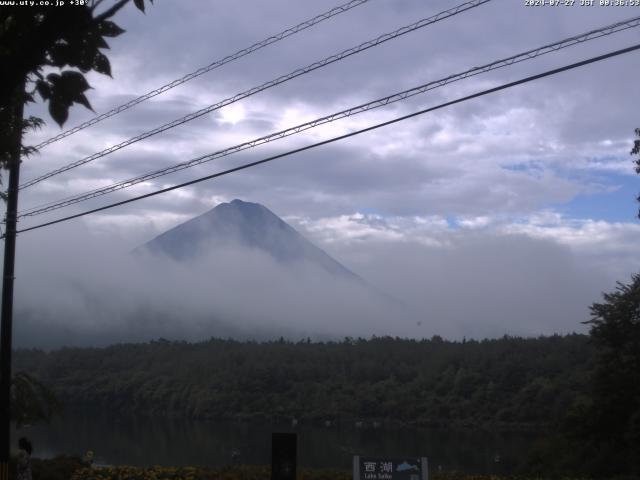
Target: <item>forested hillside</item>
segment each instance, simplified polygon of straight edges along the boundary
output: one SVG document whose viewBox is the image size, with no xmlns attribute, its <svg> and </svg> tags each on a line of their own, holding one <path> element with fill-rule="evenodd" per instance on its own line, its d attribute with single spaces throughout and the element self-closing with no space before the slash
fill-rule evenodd
<svg viewBox="0 0 640 480">
<path fill-rule="evenodd" d="M 157 414 L 207 419 L 252 419 L 295 418 L 301 421 L 322 421 L 383 420 L 435 426 L 477 426 L 511 428 L 541 428 L 562 418 L 577 398 L 586 393 L 588 373 L 592 364 L 593 352 L 586 336 L 571 335 L 527 339 L 506 337 L 496 340 L 449 342 L 436 337 L 420 341 L 388 338 L 346 339 L 341 342 L 315 343 L 308 341 L 293 343 L 282 341 L 259 343 L 216 339 L 194 344 L 161 340 L 143 344 L 127 344 L 101 348 L 66 348 L 50 352 L 22 350 L 15 353 L 15 369 L 29 372 L 50 386 L 66 407 L 98 407 L 120 413 Z"/>
</svg>

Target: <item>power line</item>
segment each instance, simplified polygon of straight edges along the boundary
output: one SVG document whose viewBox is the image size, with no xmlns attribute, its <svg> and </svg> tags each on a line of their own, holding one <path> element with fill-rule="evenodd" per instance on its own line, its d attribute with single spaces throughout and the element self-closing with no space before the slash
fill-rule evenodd
<svg viewBox="0 0 640 480">
<path fill-rule="evenodd" d="M 16 233 L 21 233 L 49 226 L 130 203 L 157 195 L 246 169 L 276 160 L 288 156 L 345 139 L 386 126 L 440 109 L 499 91 L 593 63 L 624 54 L 640 49 L 640 43 L 632 46 L 561 67 L 530 76 L 511 82 L 431 107 L 362 129 L 289 151 L 203 177 L 142 195 L 76 214 L 40 224 L 20 230 Z"/>
<path fill-rule="evenodd" d="M 390 104 L 476 75 L 524 61 L 587 41 L 599 38 L 631 28 L 640 26 L 640 16 L 629 19 L 578 35 L 481 66 L 406 90 L 357 106 L 261 137 L 218 151 L 116 183 L 111 185 L 28 209 L 20 213 L 19 217 L 35 216 L 55 210 L 132 186 L 153 179 L 242 151 L 328 123 Z"/>
<path fill-rule="evenodd" d="M 46 140 L 34 148 L 40 149 L 48 145 L 122 112 L 145 101 L 202 75 L 254 52 L 302 31 L 333 17 L 365 3 L 370 0 L 352 0 L 330 10 L 305 21 L 295 26 L 282 31 L 250 46 L 224 57 L 179 78 L 100 115 Z"/>
<path fill-rule="evenodd" d="M 221 101 L 144 133 L 101 151 L 57 169 L 44 174 L 21 185 L 21 189 L 29 187 L 51 177 L 85 164 L 102 157 L 142 140 L 175 127 L 270 88 L 274 87 L 292 79 L 328 65 L 381 44 L 398 37 L 479 6 L 492 0 L 471 0 L 452 8 L 380 36 L 316 62 L 305 67 L 299 68 L 288 74 L 284 75 Z"/>
</svg>

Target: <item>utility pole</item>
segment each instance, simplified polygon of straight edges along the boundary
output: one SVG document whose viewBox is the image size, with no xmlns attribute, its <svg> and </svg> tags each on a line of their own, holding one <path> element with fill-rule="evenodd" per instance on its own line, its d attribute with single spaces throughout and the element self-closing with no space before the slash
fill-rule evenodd
<svg viewBox="0 0 640 480">
<path fill-rule="evenodd" d="M 13 111 L 7 115 L 7 120 L 12 123 L 13 149 L 9 164 L 9 179 L 7 197 L 6 221 L 1 310 L 0 339 L 0 480 L 9 480 L 10 432 L 11 357 L 12 353 L 12 324 L 15 256 L 17 213 L 19 182 L 19 175 L 24 103 L 25 80 L 23 80 L 15 93 Z M 1 128 L 12 128 L 6 125 Z"/>
</svg>

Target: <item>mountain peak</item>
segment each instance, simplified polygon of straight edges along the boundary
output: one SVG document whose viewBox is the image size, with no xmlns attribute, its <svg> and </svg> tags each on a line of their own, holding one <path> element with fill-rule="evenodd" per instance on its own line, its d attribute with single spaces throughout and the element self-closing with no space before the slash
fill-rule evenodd
<svg viewBox="0 0 640 480">
<path fill-rule="evenodd" d="M 266 209 L 264 206 L 258 203 L 248 202 L 244 201 L 240 199 L 234 199 L 227 203 L 221 203 L 216 206 L 212 210 L 219 208 L 226 208 L 233 207 L 239 209 L 247 209 L 245 210 L 254 209 Z"/>
<path fill-rule="evenodd" d="M 164 255 L 179 261 L 196 260 L 209 251 L 222 247 L 255 249 L 267 254 L 282 263 L 306 262 L 320 267 L 329 273 L 348 277 L 353 280 L 362 281 L 359 277 L 331 257 L 321 249 L 314 245 L 288 224 L 266 207 L 258 203 L 247 202 L 239 199 L 235 199 L 228 203 L 222 203 L 201 215 L 185 222 L 159 235 L 135 251 Z"/>
<path fill-rule="evenodd" d="M 242 216 L 246 221 L 255 221 L 263 216 L 263 220 L 268 219 L 272 221 L 283 221 L 267 208 L 258 203 L 248 202 L 239 199 L 235 199 L 227 203 L 221 203 L 204 214 L 200 217 L 209 216 L 237 214 Z"/>
</svg>

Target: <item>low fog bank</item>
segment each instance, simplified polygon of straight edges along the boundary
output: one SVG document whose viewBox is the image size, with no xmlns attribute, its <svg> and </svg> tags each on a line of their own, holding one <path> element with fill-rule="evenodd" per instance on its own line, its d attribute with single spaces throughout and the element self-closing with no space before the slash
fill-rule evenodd
<svg viewBox="0 0 640 480">
<path fill-rule="evenodd" d="M 140 244 L 103 233 L 98 237 L 83 226 L 66 224 L 64 229 L 51 229 L 45 237 L 36 232 L 20 236 L 16 275 L 14 343 L 17 347 L 101 346 L 124 342 L 140 342 L 162 337 L 172 340 L 201 341 L 213 336 L 261 340 L 283 337 L 295 341 L 308 337 L 317 340 L 384 335 L 418 338 L 440 335 L 449 339 L 499 337 L 505 334 L 531 336 L 587 331 L 582 322 L 589 319 L 588 306 L 614 287 L 616 280 L 556 242 L 522 236 L 472 232 L 454 236 L 441 243 L 365 241 L 319 245 L 375 287 L 371 289 L 333 276 L 310 264 L 283 265 L 259 251 L 244 249 L 217 250 L 197 261 L 182 263 L 169 259 L 129 253 Z M 394 302 L 377 291 L 389 293 L 403 303 Z"/>
<path fill-rule="evenodd" d="M 364 285 L 332 275 L 314 265 L 305 263 L 282 264 L 263 252 L 246 248 L 219 248 L 195 260 L 179 262 L 164 256 L 132 253 L 129 245 L 113 243 L 84 234 L 64 237 L 61 242 L 48 242 L 44 250 L 35 239 L 25 239 L 20 251 L 16 285 L 15 343 L 17 347 L 52 348 L 63 345 L 88 345 L 101 346 L 114 343 L 147 341 L 161 337 L 174 340 L 199 341 L 212 336 L 262 340 L 283 336 L 294 340 L 309 337 L 316 339 L 379 335 L 416 336 L 418 327 L 415 313 Z"/>
<path fill-rule="evenodd" d="M 613 290 L 616 280 L 628 280 L 613 277 L 610 272 L 599 267 L 600 260 L 577 255 L 568 247 L 551 240 L 533 238 L 523 235 L 509 235 L 487 232 L 460 232 L 451 234 L 437 243 L 366 241 L 366 245 L 355 243 L 330 246 L 329 251 L 339 259 L 350 259 L 353 268 L 384 290 L 423 311 L 427 331 L 433 330 L 445 337 L 455 339 L 497 337 L 504 335 L 531 336 L 586 332 L 589 328 L 582 323 L 590 318 L 589 305 L 602 299 L 602 292 Z"/>
</svg>

